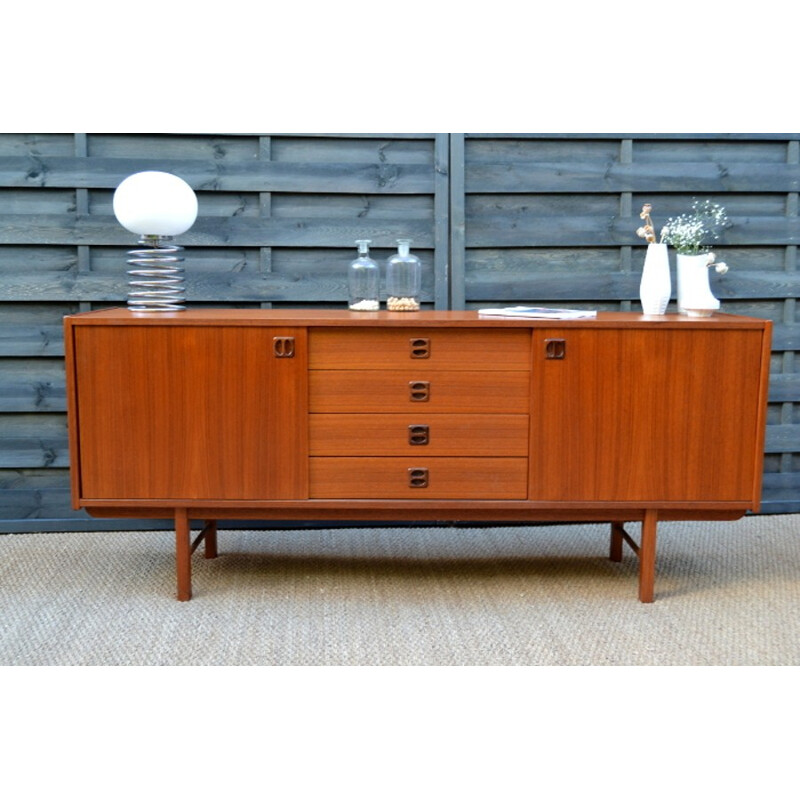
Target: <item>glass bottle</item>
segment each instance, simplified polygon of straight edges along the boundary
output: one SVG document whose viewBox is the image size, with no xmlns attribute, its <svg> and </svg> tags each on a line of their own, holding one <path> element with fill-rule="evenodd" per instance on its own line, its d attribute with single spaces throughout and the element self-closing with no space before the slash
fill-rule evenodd
<svg viewBox="0 0 800 800">
<path fill-rule="evenodd" d="M 409 252 L 411 239 L 397 239 L 398 251 L 387 260 L 386 280 L 387 302 L 387 309 L 391 311 L 418 311 L 420 307 L 421 281 L 421 262 L 419 258 Z"/>
<path fill-rule="evenodd" d="M 379 310 L 380 271 L 378 265 L 369 255 L 369 245 L 372 240 L 355 240 L 358 247 L 358 257 L 350 263 L 348 270 L 349 309 L 355 311 L 375 311 Z"/>
</svg>

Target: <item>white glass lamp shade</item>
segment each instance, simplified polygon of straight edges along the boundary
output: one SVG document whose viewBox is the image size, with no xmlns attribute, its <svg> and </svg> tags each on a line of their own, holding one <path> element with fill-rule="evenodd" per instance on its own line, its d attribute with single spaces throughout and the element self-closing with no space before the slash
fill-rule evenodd
<svg viewBox="0 0 800 800">
<path fill-rule="evenodd" d="M 173 174 L 156 171 L 144 171 L 129 176 L 118 185 L 113 197 L 113 210 L 118 221 L 126 229 L 141 236 L 177 236 L 187 231 L 194 223 L 197 217 L 198 205 L 195 193 L 185 181 Z"/>
</svg>

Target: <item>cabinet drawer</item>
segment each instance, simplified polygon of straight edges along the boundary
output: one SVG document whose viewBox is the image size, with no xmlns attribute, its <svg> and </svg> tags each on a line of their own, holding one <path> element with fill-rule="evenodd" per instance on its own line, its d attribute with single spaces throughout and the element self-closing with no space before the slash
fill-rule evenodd
<svg viewBox="0 0 800 800">
<path fill-rule="evenodd" d="M 432 369 L 463 370 L 503 370 L 530 369 L 530 330 L 432 329 L 355 329 L 320 329 L 309 330 L 309 369 L 397 369 L 410 364 L 422 364 Z"/>
<path fill-rule="evenodd" d="M 527 499 L 527 458 L 428 458 L 396 457 L 379 458 L 315 457 L 310 459 L 310 498 L 318 499 Z"/>
<path fill-rule="evenodd" d="M 309 399 L 311 412 L 399 412 L 418 411 L 428 413 L 458 412 L 467 413 L 529 413 L 530 376 L 529 372 L 438 372 L 421 368 L 416 370 L 391 370 L 379 371 L 315 370 L 309 372 Z"/>
<path fill-rule="evenodd" d="M 528 416 L 520 414 L 491 415 L 487 414 L 310 414 L 310 454 L 317 456 L 511 456 L 528 456 Z"/>
</svg>

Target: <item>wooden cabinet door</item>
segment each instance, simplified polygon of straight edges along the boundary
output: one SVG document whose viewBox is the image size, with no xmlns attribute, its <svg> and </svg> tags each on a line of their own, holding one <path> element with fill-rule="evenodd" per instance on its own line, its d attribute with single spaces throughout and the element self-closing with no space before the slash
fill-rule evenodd
<svg viewBox="0 0 800 800">
<path fill-rule="evenodd" d="M 85 499 L 290 499 L 307 497 L 307 354 L 304 329 L 144 324 L 140 326 L 78 326 L 74 329 L 75 373 L 81 497 Z"/>
<path fill-rule="evenodd" d="M 564 501 L 752 502 L 760 486 L 759 413 L 763 332 L 759 330 L 724 329 L 552 329 L 535 330 L 533 341 L 530 500 Z"/>
</svg>

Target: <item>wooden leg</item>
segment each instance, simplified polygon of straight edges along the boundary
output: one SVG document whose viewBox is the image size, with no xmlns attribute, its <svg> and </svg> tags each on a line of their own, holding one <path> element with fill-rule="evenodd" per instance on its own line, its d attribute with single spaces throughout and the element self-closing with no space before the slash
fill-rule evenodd
<svg viewBox="0 0 800 800">
<path fill-rule="evenodd" d="M 178 601 L 187 601 L 191 599 L 191 554 L 192 550 L 191 541 L 191 532 L 187 509 L 175 509 L 176 562 L 177 594 Z"/>
<path fill-rule="evenodd" d="M 623 546 L 624 542 L 623 533 L 623 523 L 619 522 L 611 522 L 611 529 L 610 548 L 609 557 L 612 562 L 621 562 L 623 557 Z"/>
<path fill-rule="evenodd" d="M 642 525 L 642 531 L 639 555 L 639 600 L 644 603 L 651 603 L 654 599 L 654 590 L 655 568 L 657 521 L 658 515 L 656 510 L 649 509 L 645 511 L 645 515 Z"/>
<path fill-rule="evenodd" d="M 218 557 L 217 540 L 217 524 L 216 520 L 206 520 L 205 526 L 204 545 L 204 557 L 207 559 L 212 559 Z"/>
</svg>

